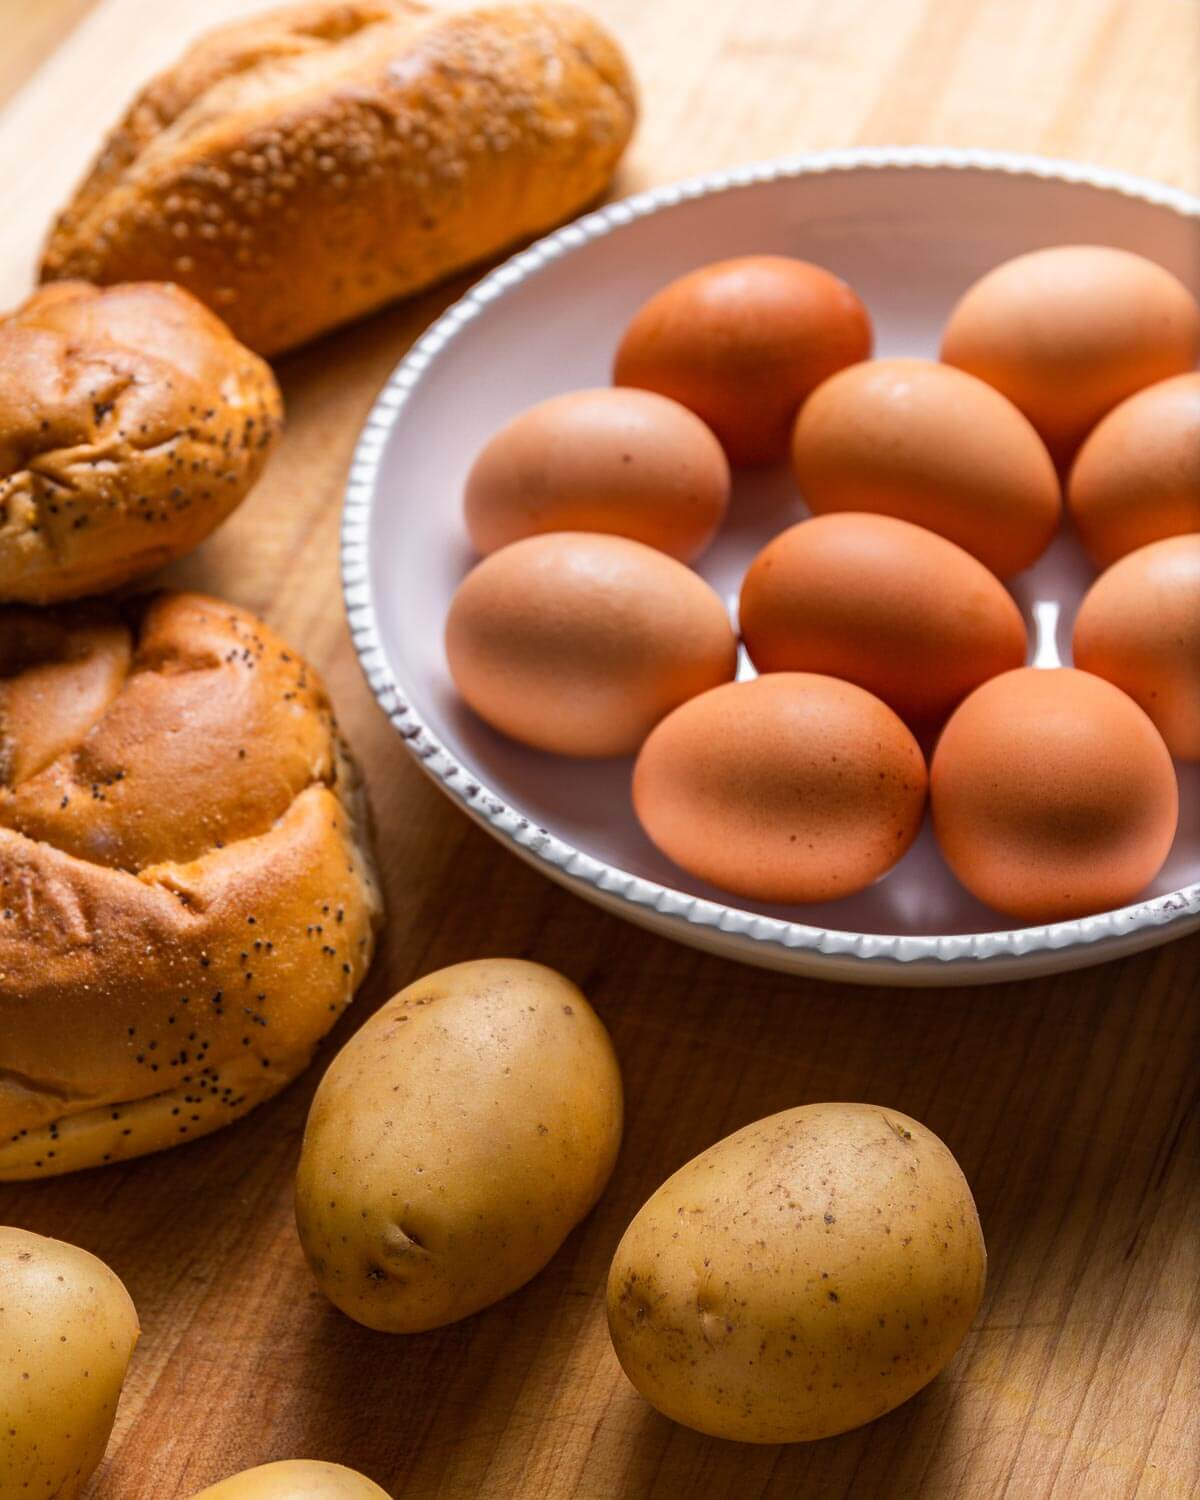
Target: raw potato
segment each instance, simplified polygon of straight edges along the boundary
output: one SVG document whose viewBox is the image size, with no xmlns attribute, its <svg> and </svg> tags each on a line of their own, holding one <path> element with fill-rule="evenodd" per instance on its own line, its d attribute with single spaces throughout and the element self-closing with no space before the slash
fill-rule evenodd
<svg viewBox="0 0 1200 1500">
<path fill-rule="evenodd" d="M 971 1191 L 950 1151 L 930 1130 L 897 1111 L 867 1104 L 831 1103 L 796 1107 L 752 1124 L 710 1147 L 667 1180 L 637 1214 L 617 1249 L 608 1283 L 609 1328 L 623 1369 L 642 1395 L 669 1418 L 714 1436 L 766 1444 L 828 1437 L 877 1418 L 912 1396 L 950 1362 L 980 1306 L 985 1277 L 986 1253 Z"/>
<path fill-rule="evenodd" d="M 139 1331 L 136 1310 L 122 1282 L 107 1265 L 83 1249 L 16 1228 L 0 1227 L 0 1496 L 71 1500 L 80 1495 L 105 1453 L 125 1374 Z"/>
<path fill-rule="evenodd" d="M 292 1460 L 273 1463 L 242 1472 L 201 1491 L 191 1500 L 388 1500 L 387 1492 L 361 1474 L 337 1464 L 303 1460 Z"/>
<path fill-rule="evenodd" d="M 319 1086 L 308 1118 L 296 1185 L 296 1215 L 302 1245 L 321 1289 L 339 1309 L 368 1327 L 387 1332 L 420 1332 L 461 1319 L 503 1298 L 537 1274 L 596 1202 L 615 1165 L 622 1130 L 622 1091 L 617 1061 L 603 1025 L 575 985 L 548 968 L 516 959 L 467 962 L 432 973 L 404 989 L 367 1022 L 336 1058 Z"/>
</svg>

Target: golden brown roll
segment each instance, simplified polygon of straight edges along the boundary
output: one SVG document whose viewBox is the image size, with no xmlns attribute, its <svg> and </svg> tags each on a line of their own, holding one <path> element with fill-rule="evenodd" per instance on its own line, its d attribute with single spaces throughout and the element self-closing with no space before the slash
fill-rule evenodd
<svg viewBox="0 0 1200 1500">
<path fill-rule="evenodd" d="M 178 280 L 218 312 L 244 342 L 263 353 L 277 352 L 424 286 L 570 216 L 604 188 L 631 133 L 635 116 L 634 86 L 621 50 L 589 16 L 569 5 L 509 4 L 464 11 L 439 10 L 411 0 L 314 0 L 225 25 L 205 35 L 136 98 L 48 237 L 42 279 L 77 277 L 104 283 L 141 278 Z"/>
<path fill-rule="evenodd" d="M 382 911 L 368 844 L 364 794 L 317 674 L 255 617 L 234 606 L 197 594 L 163 594 L 116 609 L 99 603 L 46 612 L 0 609 L 0 1181 L 50 1175 L 155 1151 L 212 1131 L 250 1110 L 301 1072 L 366 973 Z"/>
<path fill-rule="evenodd" d="M 282 429 L 280 393 L 267 364 L 236 341 L 222 322 L 183 289 L 169 284 L 127 284 L 103 290 L 77 282 L 45 287 L 0 323 L 0 602 L 50 603 L 116 588 L 193 549 L 236 507 L 254 483 Z"/>
</svg>

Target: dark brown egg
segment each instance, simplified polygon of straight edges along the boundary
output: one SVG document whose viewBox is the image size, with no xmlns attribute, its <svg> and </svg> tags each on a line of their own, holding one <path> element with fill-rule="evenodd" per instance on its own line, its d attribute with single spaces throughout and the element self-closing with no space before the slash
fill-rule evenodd
<svg viewBox="0 0 1200 1500">
<path fill-rule="evenodd" d="M 1167 537 L 1200 531 L 1200 373 L 1190 373 L 1154 384 L 1121 403 L 1098 424 L 1080 450 L 1071 469 L 1067 491 L 1070 510 L 1086 550 L 1101 568 L 1136 549 Z"/>
<path fill-rule="evenodd" d="M 1172 845 L 1178 816 L 1178 789 L 1170 755 L 1153 723 L 1131 698 L 1109 683 L 1083 670 L 1025 668 L 991 679 L 967 698 L 947 723 L 932 759 L 930 787 L 934 828 L 940 848 L 954 873 L 974 895 L 995 909 L 1026 922 L 1050 922 L 1101 912 L 1130 903 L 1158 873 Z"/>
<path fill-rule="evenodd" d="M 1096 580 L 1081 604 L 1074 627 L 1073 649 L 1075 665 L 1114 683 L 1138 703 L 1154 722 L 1172 754 L 1183 760 L 1200 760 L 1200 534 L 1189 534 L 1156 541 L 1121 558 Z"/>
<path fill-rule="evenodd" d="M 871 354 L 872 332 L 868 312 L 852 289 L 829 271 L 804 261 L 761 254 L 713 263 L 673 281 L 642 306 L 623 335 L 615 360 L 614 383 L 656 391 L 689 407 L 714 430 L 735 466 L 775 463 L 786 456 L 793 419 L 804 398 L 830 374 Z"/>
<path fill-rule="evenodd" d="M 725 685 L 692 699 L 667 717 L 646 740 L 635 766 L 633 793 L 636 813 L 647 835 L 667 857 L 692 874 L 739 895 L 762 901 L 789 903 L 825 900 L 859 891 L 888 871 L 913 842 L 921 821 L 927 783 L 925 763 L 913 735 L 883 702 L 850 683 L 807 673 L 780 673 Z"/>
<path fill-rule="evenodd" d="M 843 678 L 878 696 L 911 725 L 930 726 L 940 722 L 966 694 L 990 677 L 1022 665 L 1026 657 L 1026 627 L 1015 602 L 992 572 L 974 557 L 936 533 L 889 516 L 845 512 L 816 517 L 787 529 L 759 553 L 745 576 L 740 601 L 740 628 L 750 657 L 760 672 L 803 671 Z"/>
</svg>

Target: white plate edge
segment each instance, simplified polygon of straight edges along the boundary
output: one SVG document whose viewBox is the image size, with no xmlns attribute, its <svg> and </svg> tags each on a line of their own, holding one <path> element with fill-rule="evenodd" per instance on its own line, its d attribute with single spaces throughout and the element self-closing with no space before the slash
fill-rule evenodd
<svg viewBox="0 0 1200 1500">
<path fill-rule="evenodd" d="M 974 149 L 913 146 L 853 148 L 785 156 L 718 171 L 646 190 L 593 211 L 538 240 L 485 275 L 431 325 L 391 373 L 372 406 L 356 444 L 344 493 L 340 541 L 343 600 L 354 649 L 375 699 L 425 772 L 501 841 L 512 842 L 563 884 L 589 886 L 680 923 L 722 931 L 812 960 L 818 973 L 820 957 L 861 960 L 867 982 L 872 970 L 912 965 L 969 965 L 1024 959 L 1069 947 L 1122 943 L 1144 928 L 1173 926 L 1180 936 L 1200 923 L 1200 882 L 1113 911 L 1064 922 L 987 933 L 907 936 L 851 933 L 767 917 L 664 887 L 586 855 L 510 808 L 442 745 L 414 708 L 392 672 L 378 632 L 368 561 L 368 533 L 383 446 L 412 389 L 449 341 L 489 303 L 551 261 L 634 220 L 691 199 L 752 185 L 826 172 L 872 169 L 963 169 L 1033 176 L 1112 191 L 1200 219 L 1200 199 L 1184 190 L 1114 169 L 1027 154 Z"/>
</svg>

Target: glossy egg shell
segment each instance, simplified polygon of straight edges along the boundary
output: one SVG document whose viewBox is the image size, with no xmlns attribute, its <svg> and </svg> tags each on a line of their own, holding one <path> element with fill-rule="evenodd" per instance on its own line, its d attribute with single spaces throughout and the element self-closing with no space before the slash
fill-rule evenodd
<svg viewBox="0 0 1200 1500">
<path fill-rule="evenodd" d="M 1114 909 L 1133 900 L 1160 869 L 1171 847 L 1178 818 L 1178 788 L 1170 755 L 1153 723 L 1131 698 L 1099 677 L 1080 670 L 1024 668 L 992 679 L 974 692 L 950 718 L 935 749 L 929 778 L 933 826 L 940 848 L 956 876 L 978 898 L 999 911 L 1029 923 L 1057 921 Z"/>
<path fill-rule="evenodd" d="M 1027 646 L 1026 629 L 1018 607 L 997 578 L 974 557 L 935 533 L 889 516 L 844 512 L 803 521 L 784 532 L 758 554 L 744 579 L 739 610 L 742 636 L 759 672 L 802 671 L 843 678 L 877 695 L 911 725 L 938 724 L 967 693 L 990 677 L 1024 664 Z"/>
<path fill-rule="evenodd" d="M 1200 372 L 1156 383 L 1122 402 L 1101 421 L 1080 449 L 1071 470 L 1067 489 L 1070 511 L 1086 551 L 1101 568 L 1136 549 L 1166 537 L 1200 531 Z"/>
<path fill-rule="evenodd" d="M 805 397 L 833 372 L 869 356 L 873 340 L 868 312 L 853 290 L 827 269 L 784 256 L 747 256 L 706 265 L 670 283 L 642 306 L 624 332 L 614 362 L 614 383 L 657 391 L 689 407 L 714 430 L 734 465 L 772 464 L 786 456 L 793 416 Z"/>
<path fill-rule="evenodd" d="M 1200 305 L 1175 276 L 1145 257 L 1107 246 L 1063 245 L 1019 256 L 993 269 L 968 289 L 953 310 L 943 336 L 941 358 L 995 386 L 1026 414 L 1059 461 L 1066 461 L 1098 421 L 1119 402 L 1148 385 L 1192 369 L 1200 352 Z"/>
<path fill-rule="evenodd" d="M 1074 625 L 1073 652 L 1075 666 L 1105 678 L 1133 698 L 1152 719 L 1174 757 L 1200 761 L 1200 537 L 1200 533 L 1167 538 L 1127 554 L 1099 577 L 1083 600 Z"/>
<path fill-rule="evenodd" d="M 934 531 L 965 549 L 1003 579 L 1025 569 L 1040 556 L 1057 530 L 1061 509 L 1060 486 L 1051 457 L 1028 419 L 994 388 L 962 371 L 929 359 L 895 358 L 866 361 L 835 374 L 814 391 L 800 410 L 792 437 L 792 468 L 804 500 L 813 513 L 863 511 L 897 517 Z"/>
<path fill-rule="evenodd" d="M 730 487 L 729 467 L 718 440 L 699 418 L 678 403 L 649 391 L 603 388 L 562 394 L 527 409 L 502 428 L 478 454 L 466 482 L 464 504 L 467 527 L 476 550 L 484 555 L 526 536 L 558 531 L 614 533 L 653 546 L 687 563 L 708 547 L 726 512 Z"/>
<path fill-rule="evenodd" d="M 665 553 L 622 537 L 583 533 L 553 533 L 517 541 L 484 559 L 458 586 L 444 628 L 447 661 L 459 692 L 477 714 L 500 732 L 535 748 L 577 757 L 632 754 L 663 715 L 691 697 L 734 677 L 737 646 L 724 604 L 704 580 Z"/>
<path fill-rule="evenodd" d="M 889 870 L 915 839 L 923 811 L 927 780 L 923 755 L 909 730 L 883 702 L 850 683 L 808 673 L 773 673 L 753 680 L 724 685 L 684 704 L 661 723 L 644 744 L 634 768 L 633 794 L 636 813 L 647 835 L 665 855 L 687 871 L 735 894 L 766 901 L 789 903 L 830 899 L 864 888 Z"/>
</svg>

